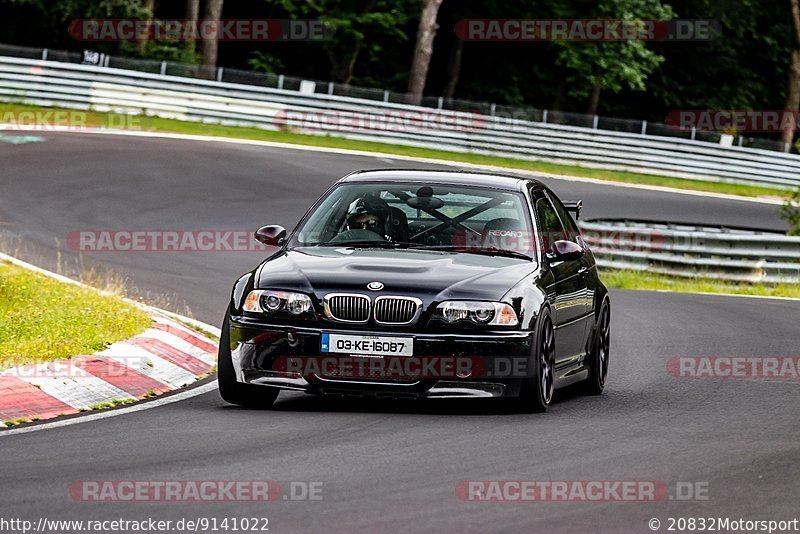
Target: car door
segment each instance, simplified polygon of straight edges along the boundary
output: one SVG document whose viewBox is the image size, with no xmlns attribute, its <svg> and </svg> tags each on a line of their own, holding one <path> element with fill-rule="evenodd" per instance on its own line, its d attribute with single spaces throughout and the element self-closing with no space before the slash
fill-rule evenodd
<svg viewBox="0 0 800 534">
<path fill-rule="evenodd" d="M 532 195 L 533 206 L 539 230 L 542 256 L 553 275 L 553 281 L 547 290 L 553 316 L 554 327 L 556 331 L 556 349 L 557 367 L 579 361 L 584 352 L 586 304 L 586 296 L 587 284 L 581 261 L 548 261 L 544 255 L 551 251 L 554 241 L 568 239 L 568 234 L 551 200 L 543 190 L 535 190 Z"/>
<path fill-rule="evenodd" d="M 581 286 L 584 290 L 584 307 L 585 336 L 588 337 L 591 332 L 593 326 L 595 301 L 595 287 L 590 281 L 591 277 L 597 275 L 591 271 L 597 268 L 592 258 L 591 254 L 585 254 L 580 261 L 579 275 L 582 274 Z M 562 202 L 551 191 L 545 190 L 555 208 L 566 231 L 566 239 L 573 242 L 586 249 L 586 245 L 583 239 L 580 231 L 576 223 Z"/>
</svg>

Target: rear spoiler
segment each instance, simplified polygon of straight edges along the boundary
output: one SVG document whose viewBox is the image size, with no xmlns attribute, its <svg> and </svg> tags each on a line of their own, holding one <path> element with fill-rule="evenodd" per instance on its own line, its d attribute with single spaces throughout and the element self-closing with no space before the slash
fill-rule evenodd
<svg viewBox="0 0 800 534">
<path fill-rule="evenodd" d="M 575 201 L 568 201 L 563 203 L 566 210 L 574 213 L 576 220 L 580 219 L 580 216 L 582 208 L 582 200 Z"/>
</svg>

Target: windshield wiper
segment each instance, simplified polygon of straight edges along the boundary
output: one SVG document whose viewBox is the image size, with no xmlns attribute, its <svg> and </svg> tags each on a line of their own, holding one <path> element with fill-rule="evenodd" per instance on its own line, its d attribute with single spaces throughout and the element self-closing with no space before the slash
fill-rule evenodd
<svg viewBox="0 0 800 534">
<path fill-rule="evenodd" d="M 481 248 L 477 247 L 472 248 L 468 247 L 452 245 L 419 245 L 408 248 L 431 250 L 451 251 L 483 255 L 500 256 L 522 259 L 533 262 L 534 258 L 526 254 L 516 251 L 508 249 L 504 249 L 493 247 L 485 247 Z"/>
<path fill-rule="evenodd" d="M 428 245 L 406 242 L 378 241 L 349 241 L 320 243 L 315 246 L 326 247 L 357 248 L 371 248 L 403 249 L 460 252 L 484 255 L 510 257 L 531 261 L 535 260 L 531 256 L 517 251 L 492 247 L 475 248 L 453 245 Z"/>
<path fill-rule="evenodd" d="M 365 240 L 361 241 L 348 241 L 332 242 L 320 243 L 314 246 L 327 247 L 354 248 L 366 248 L 370 247 L 383 248 L 399 248 L 409 244 L 389 241 L 378 241 Z"/>
</svg>

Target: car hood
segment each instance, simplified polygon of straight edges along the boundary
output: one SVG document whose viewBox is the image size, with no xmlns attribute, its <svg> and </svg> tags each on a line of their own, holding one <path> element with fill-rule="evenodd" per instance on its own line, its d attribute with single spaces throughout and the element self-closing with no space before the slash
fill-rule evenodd
<svg viewBox="0 0 800 534">
<path fill-rule="evenodd" d="M 536 262 L 504 257 L 462 253 L 402 249 L 398 250 L 314 247 L 281 251 L 264 262 L 258 270 L 256 287 L 300 291 L 321 297 L 332 292 L 370 293 L 366 285 L 372 282 L 381 282 L 385 287 L 375 295 L 399 295 L 416 296 L 426 302 L 449 299 L 498 300 L 518 282 L 538 268 Z"/>
</svg>

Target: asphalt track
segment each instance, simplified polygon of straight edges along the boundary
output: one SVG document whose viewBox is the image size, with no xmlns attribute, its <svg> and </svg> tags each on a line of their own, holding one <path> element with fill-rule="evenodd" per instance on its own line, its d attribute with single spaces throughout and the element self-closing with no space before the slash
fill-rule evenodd
<svg viewBox="0 0 800 534">
<path fill-rule="evenodd" d="M 647 521 L 658 517 L 665 531 L 669 517 L 714 516 L 753 519 L 793 519 L 800 496 L 800 427 L 797 423 L 798 380 L 677 379 L 666 371 L 666 361 L 675 356 L 800 356 L 800 302 L 613 290 L 612 359 L 608 392 L 596 399 L 561 394 L 546 415 L 506 414 L 483 402 L 418 403 L 339 401 L 285 393 L 272 412 L 257 412 L 226 406 L 214 392 L 149 410 L 62 428 L 0 437 L 0 517 L 32 519 L 172 519 L 206 517 L 269 517 L 271 532 L 650 532 Z M 16 244 L 21 258 L 69 273 L 78 263 L 77 253 L 65 249 L 66 234 L 76 229 L 251 229 L 270 222 L 291 226 L 325 187 L 354 168 L 421 166 L 387 157 L 365 157 L 225 144 L 46 133 L 47 143 L 0 146 L 0 230 Z M 172 308 L 188 307 L 197 318 L 219 326 L 229 289 L 236 276 L 258 262 L 259 253 L 151 253 L 85 253 L 81 262 L 126 274 L 140 296 L 169 295 Z M 69 498 L 68 487 L 77 480 L 219 480 L 322 481 L 322 501 L 279 500 L 271 503 L 83 503 Z M 546 181 L 563 199 L 583 198 L 587 217 L 636 217 L 771 228 L 779 227 L 774 206 L 555 180 Z M 458 480 L 658 480 L 673 487 L 677 481 L 708 484 L 708 500 L 616 503 L 463 502 L 454 494 Z"/>
</svg>

